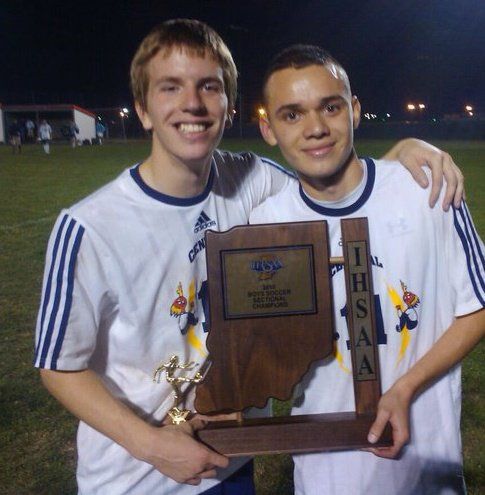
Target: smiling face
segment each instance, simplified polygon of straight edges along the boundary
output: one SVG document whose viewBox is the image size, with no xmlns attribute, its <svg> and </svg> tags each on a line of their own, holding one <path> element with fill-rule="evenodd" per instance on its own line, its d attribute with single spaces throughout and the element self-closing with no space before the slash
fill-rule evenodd
<svg viewBox="0 0 485 495">
<path fill-rule="evenodd" d="M 358 125 L 360 117 L 360 105 L 356 97 L 352 97 L 347 78 L 343 70 L 332 63 L 324 65 L 311 65 L 296 69 L 291 67 L 276 71 L 269 78 L 265 87 L 266 111 L 268 116 L 260 120 L 260 128 L 264 138 L 271 145 L 278 144 L 288 163 L 297 171 L 303 186 L 310 194 L 318 199 L 338 199 L 358 185 L 362 173 L 360 165 L 353 148 L 353 131 Z M 329 189 L 332 188 L 332 196 L 328 198 Z"/>
<path fill-rule="evenodd" d="M 207 54 L 203 57 L 192 54 L 188 49 L 175 48 L 168 51 L 160 50 L 148 63 L 148 75 L 149 81 L 145 104 L 146 109 L 136 102 L 136 110 L 144 128 L 152 131 L 152 157 L 158 162 L 168 164 L 184 164 L 191 167 L 203 167 L 209 164 L 214 150 L 220 141 L 226 124 L 229 120 L 227 96 L 225 92 L 222 68 L 216 60 Z"/>
</svg>

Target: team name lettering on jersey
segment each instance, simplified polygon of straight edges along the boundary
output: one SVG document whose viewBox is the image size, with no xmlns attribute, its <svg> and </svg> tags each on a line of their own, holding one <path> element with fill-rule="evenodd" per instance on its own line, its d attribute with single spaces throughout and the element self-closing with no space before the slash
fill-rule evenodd
<svg viewBox="0 0 485 495">
<path fill-rule="evenodd" d="M 205 238 L 202 238 L 194 244 L 193 248 L 190 250 L 188 256 L 191 263 L 196 259 L 197 254 L 205 249 Z"/>
</svg>

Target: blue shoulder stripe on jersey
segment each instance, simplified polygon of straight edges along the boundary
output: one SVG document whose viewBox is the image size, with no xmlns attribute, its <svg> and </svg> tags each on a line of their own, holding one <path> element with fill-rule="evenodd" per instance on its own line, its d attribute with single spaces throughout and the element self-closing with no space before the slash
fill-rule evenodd
<svg viewBox="0 0 485 495">
<path fill-rule="evenodd" d="M 179 198 L 164 194 L 152 188 L 144 182 L 140 174 L 139 169 L 140 164 L 130 169 L 131 176 L 135 182 L 142 190 L 146 194 L 156 200 L 170 205 L 179 206 L 191 206 L 199 203 L 206 199 L 210 192 L 211 191 L 214 179 L 214 164 L 212 161 L 209 177 L 206 185 L 202 193 L 196 196 L 188 198 Z"/>
<path fill-rule="evenodd" d="M 294 171 L 290 170 L 287 169 L 278 163 L 266 157 L 264 157 L 260 156 L 261 161 L 275 168 L 276 168 L 287 175 L 292 176 L 290 177 L 296 178 L 296 175 Z"/>
<path fill-rule="evenodd" d="M 470 226 L 471 233 L 475 242 L 476 249 L 479 257 L 480 257 L 482 264 L 482 268 L 485 269 L 485 255 L 482 248 L 477 232 L 474 226 L 472 218 L 467 205 L 464 200 L 463 207 L 464 213 L 467 219 Z"/>
<path fill-rule="evenodd" d="M 472 257 L 476 264 L 476 257 L 472 246 L 469 242 L 470 236 L 465 222 L 465 218 L 462 207 L 457 209 L 453 208 L 454 225 L 462 244 L 466 259 L 468 272 L 476 297 L 484 307 L 485 305 L 485 299 L 480 291 L 474 271 L 474 266 L 477 270 L 477 274 L 481 280 L 481 285 L 483 289 L 483 279 L 481 279 L 480 268 L 472 263 Z M 463 223 L 463 227 L 460 223 L 460 219 L 458 215 L 459 214 Z"/>
<path fill-rule="evenodd" d="M 481 266 L 477 257 L 481 256 L 480 255 L 480 248 L 472 242 L 473 231 L 475 230 L 472 222 L 470 216 L 466 214 L 465 207 L 463 207 L 458 210 L 462 219 L 465 231 L 465 234 L 469 245 L 473 260 L 473 264 L 472 266 L 475 270 L 477 277 L 484 294 L 485 294 L 485 284 L 482 272 L 483 272 L 483 260 Z M 476 239 L 475 235 L 473 239 Z"/>
<path fill-rule="evenodd" d="M 363 191 L 359 198 L 352 204 L 343 208 L 330 208 L 314 203 L 304 192 L 300 183 L 299 187 L 300 195 L 302 199 L 307 205 L 309 208 L 322 215 L 337 217 L 349 215 L 360 209 L 368 200 L 372 192 L 375 181 L 375 162 L 370 158 L 364 158 L 367 168 L 367 181 Z"/>
<path fill-rule="evenodd" d="M 58 228 L 54 244 L 51 258 L 50 263 L 49 273 L 44 294 L 44 299 L 41 314 L 39 329 L 39 334 L 37 343 L 37 347 L 35 355 L 36 360 L 39 352 L 40 344 L 42 340 L 42 336 L 44 332 L 44 325 L 46 310 L 50 300 L 51 291 L 53 274 L 55 264 L 57 259 L 59 246 L 64 227 L 68 217 L 67 213 L 63 218 Z"/>
<path fill-rule="evenodd" d="M 76 223 L 75 219 L 71 219 L 64 235 L 61 256 L 58 270 L 56 278 L 56 287 L 53 306 L 51 311 L 41 355 L 40 363 L 40 367 L 45 367 L 46 360 L 48 354 L 60 304 L 62 293 L 62 286 L 65 262 L 70 239 L 73 230 Z"/>
<path fill-rule="evenodd" d="M 57 369 L 57 361 L 60 353 L 66 330 L 72 304 L 72 297 L 74 285 L 74 274 L 77 257 L 85 229 L 80 225 L 75 238 L 70 256 L 68 268 L 67 280 L 66 299 L 64 305 L 64 311 L 62 317 L 57 339 L 55 345 L 51 362 L 51 369 Z"/>
</svg>

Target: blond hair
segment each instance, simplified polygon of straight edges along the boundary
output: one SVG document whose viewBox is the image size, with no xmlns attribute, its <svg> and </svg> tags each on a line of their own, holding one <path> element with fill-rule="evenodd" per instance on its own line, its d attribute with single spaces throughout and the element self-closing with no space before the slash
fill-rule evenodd
<svg viewBox="0 0 485 495">
<path fill-rule="evenodd" d="M 213 57 L 220 65 L 223 71 L 224 88 L 228 101 L 228 109 L 231 114 L 235 106 L 237 94 L 237 70 L 230 51 L 220 36 L 208 25 L 200 21 L 188 19 L 174 19 L 163 23 L 152 30 L 143 40 L 139 46 L 132 60 L 130 71 L 130 86 L 135 101 L 140 105 L 142 109 L 146 111 L 146 97 L 148 90 L 149 80 L 147 67 L 150 61 L 161 50 L 168 52 L 175 47 L 196 55 L 202 57 L 207 54 Z"/>
</svg>

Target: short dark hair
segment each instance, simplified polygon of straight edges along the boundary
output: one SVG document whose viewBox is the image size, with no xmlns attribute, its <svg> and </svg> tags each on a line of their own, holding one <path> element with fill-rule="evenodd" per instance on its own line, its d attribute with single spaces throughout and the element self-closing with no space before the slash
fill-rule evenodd
<svg viewBox="0 0 485 495">
<path fill-rule="evenodd" d="M 300 69 L 312 65 L 319 65 L 324 66 L 329 64 L 333 64 L 339 68 L 343 73 L 348 81 L 348 77 L 344 68 L 329 52 L 320 47 L 315 45 L 299 44 L 295 44 L 284 49 L 274 56 L 269 65 L 264 75 L 262 88 L 263 94 L 263 99 L 266 100 L 265 90 L 268 82 L 273 73 L 289 68 Z"/>
</svg>

